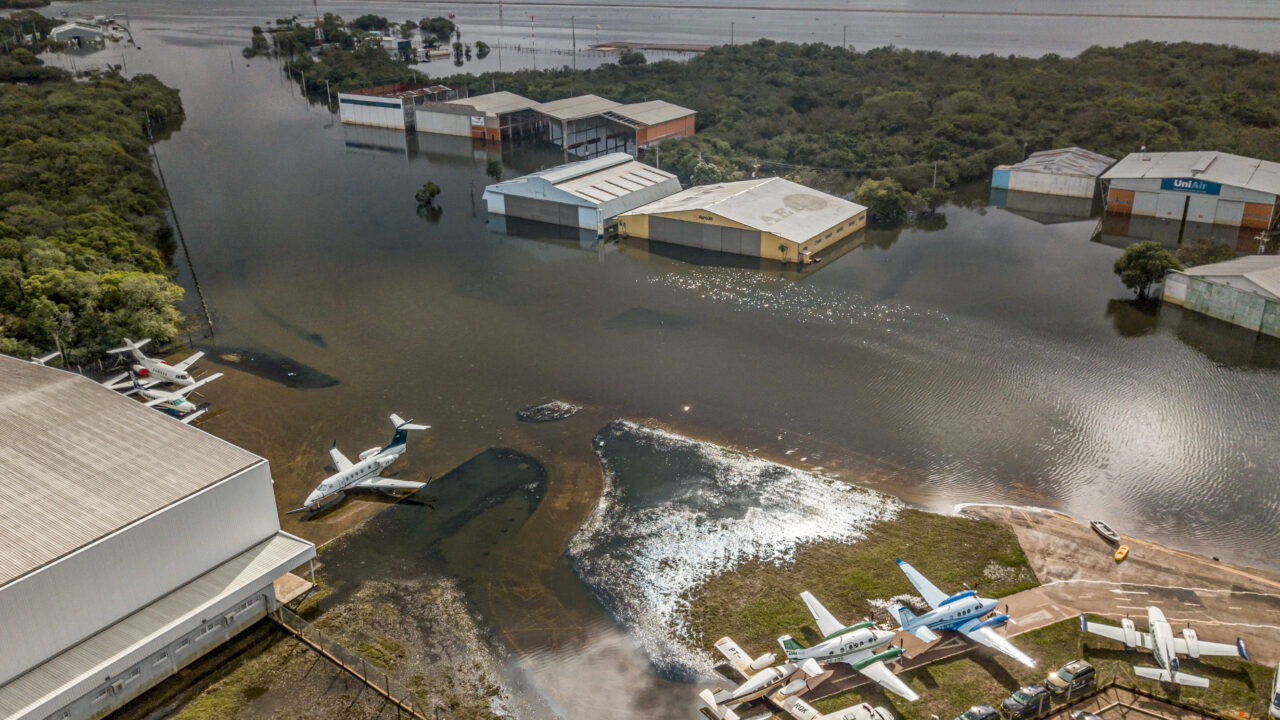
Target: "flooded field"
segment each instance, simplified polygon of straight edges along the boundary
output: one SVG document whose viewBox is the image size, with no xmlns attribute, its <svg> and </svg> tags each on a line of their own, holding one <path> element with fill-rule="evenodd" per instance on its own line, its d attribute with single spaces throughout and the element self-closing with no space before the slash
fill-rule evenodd
<svg viewBox="0 0 1280 720">
<path fill-rule="evenodd" d="M 785 551 L 802 537 L 857 538 L 861 523 L 889 511 L 879 496 L 820 482 L 811 471 L 941 511 L 961 502 L 1025 503 L 1059 509 L 1173 546 L 1275 570 L 1280 456 L 1280 343 L 1174 308 L 1133 306 L 1110 270 L 1119 251 L 1095 219 L 1045 223 L 1000 207 L 944 208 L 945 220 L 922 229 L 865 232 L 812 271 L 745 265 L 633 243 L 603 243 L 535 228 L 491 225 L 480 204 L 487 160 L 501 159 L 508 177 L 542 166 L 555 155 L 522 149 L 490 152 L 455 139 L 344 127 L 325 109 L 307 104 L 269 59 L 244 60 L 238 53 L 253 23 L 307 9 L 285 4 L 139 2 L 68 5 L 72 13 L 127 12 L 142 49 L 125 51 L 129 72 L 151 72 L 182 90 L 188 121 L 159 151 L 214 328 L 206 367 L 228 373 L 205 393 L 215 409 L 202 427 L 271 460 L 280 510 L 296 507 L 324 474 L 333 441 L 350 455 L 386 441 L 392 411 L 433 427 L 413 437 L 394 477 L 433 482 L 410 503 L 349 502 L 315 519 L 284 515 L 284 528 L 322 543 L 366 523 L 321 553 L 335 607 L 369 581 L 453 577 L 497 646 L 514 658 L 507 676 L 527 717 L 685 717 L 697 686 L 663 678 L 649 661 L 671 643 L 622 630 L 640 612 L 611 601 L 669 557 L 713 540 L 730 549 L 707 564 Z M 975 50 L 1015 36 L 1000 52 L 1074 52 L 1093 42 L 1190 35 L 1274 50 L 1278 33 L 1265 21 L 1118 20 L 1101 25 L 1107 37 L 1085 36 L 1081 18 L 949 18 L 939 5 L 922 18 L 888 14 L 850 25 L 850 43 Z M 605 38 L 706 42 L 729 30 L 727 13 L 601 6 L 575 21 L 608 28 Z M 830 7 L 808 13 L 762 10 L 737 33 L 835 41 L 845 19 Z M 446 5 L 350 2 L 320 9 L 419 17 Z M 515 412 L 552 399 L 583 408 L 558 423 L 523 423 Z M 538 8 L 539 42 L 564 44 L 565 7 Z M 1271 6 L 1245 2 L 1212 9 L 1177 2 L 1169 13 L 1261 15 Z M 412 195 L 428 179 L 442 187 L 439 218 L 419 217 Z M 815 504 L 848 503 L 830 528 L 796 524 Z M 781 519 L 763 539 L 744 530 L 745 518 L 777 504 Z M 685 568 L 647 599 L 659 610 L 692 580 Z M 192 315 L 201 306 L 185 258 L 177 259 Z M 508 53 L 504 63 L 565 62 L 567 56 Z M 696 493 L 723 494 L 732 499 L 719 516 Z M 803 473 L 758 460 L 721 462 L 732 451 L 785 464 Z M 471 36 L 521 38 L 491 24 Z M 117 62 L 114 48 L 77 63 Z M 609 553 L 620 542 L 653 554 Z M 468 8 L 483 26 L 493 7 Z M 705 543 L 666 544 L 671 533 Z M 787 487 L 806 497 L 781 501 Z"/>
</svg>

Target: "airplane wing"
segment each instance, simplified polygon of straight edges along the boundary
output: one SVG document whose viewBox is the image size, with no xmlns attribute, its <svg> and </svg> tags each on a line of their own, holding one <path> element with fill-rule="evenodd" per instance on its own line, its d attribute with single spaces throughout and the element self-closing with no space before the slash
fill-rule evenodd
<svg viewBox="0 0 1280 720">
<path fill-rule="evenodd" d="M 883 662 L 877 661 L 862 667 L 858 671 L 888 690 L 910 701 L 918 700 L 919 696 L 900 678 L 891 671 Z"/>
<path fill-rule="evenodd" d="M 206 407 L 187 414 L 180 419 L 180 423 L 189 424 L 193 421 L 207 412 L 208 408 Z"/>
<path fill-rule="evenodd" d="M 184 396 L 190 393 L 208 383 L 221 377 L 224 374 L 219 372 L 205 377 L 196 382 L 191 385 L 180 388 L 172 394 L 180 396 Z"/>
<path fill-rule="evenodd" d="M 818 625 L 819 631 L 825 636 L 829 636 L 843 629 L 845 625 L 841 623 L 808 591 L 803 591 L 800 596 Z"/>
<path fill-rule="evenodd" d="M 1171 674 L 1165 668 L 1153 668 L 1138 666 L 1134 666 L 1134 671 L 1138 676 L 1163 682 L 1187 686 L 1204 688 L 1209 686 L 1209 679 L 1202 677 L 1180 672 Z"/>
<path fill-rule="evenodd" d="M 974 642 L 996 650 L 1009 656 L 1029 667 L 1034 667 L 1036 662 L 1027 655 L 1014 646 L 1010 641 L 996 633 L 992 627 L 976 627 L 976 629 L 968 629 L 969 624 L 976 626 L 982 623 L 979 619 L 957 629 Z"/>
<path fill-rule="evenodd" d="M 929 605 L 935 609 L 949 596 L 938 588 L 908 563 L 898 558 L 897 563 L 908 579 Z"/>
<path fill-rule="evenodd" d="M 381 477 L 375 475 L 359 480 L 350 487 L 354 488 L 367 489 L 392 490 L 400 490 L 409 489 L 416 490 L 425 486 L 425 483 L 409 481 L 405 481 Z"/>
<path fill-rule="evenodd" d="M 204 356 L 204 351 L 198 351 L 180 362 L 173 366 L 177 371 L 182 371 L 187 369 Z"/>
<path fill-rule="evenodd" d="M 1108 638 L 1128 645 L 1124 629 L 1114 626 L 1085 620 L 1083 613 L 1081 619 L 1081 630 Z M 1151 637 L 1149 633 L 1134 631 L 1136 645 L 1150 650 L 1152 646 Z"/>
<path fill-rule="evenodd" d="M 333 463 L 338 472 L 343 472 L 351 468 L 354 465 L 336 448 L 336 444 L 330 448 L 329 453 Z"/>
<path fill-rule="evenodd" d="M 752 673 L 751 666 L 753 659 L 749 656 L 730 638 L 724 637 L 715 643 L 715 647 L 744 678 L 749 678 Z"/>
<path fill-rule="evenodd" d="M 147 400 L 143 403 L 148 407 L 153 407 L 160 404 L 170 402 L 174 402 L 182 399 L 183 395 L 179 392 L 168 392 Z"/>
<path fill-rule="evenodd" d="M 783 701 L 783 707 L 790 715 L 798 720 L 821 720 L 822 716 L 816 709 L 796 696 L 792 696 Z"/>
<path fill-rule="evenodd" d="M 1242 639 L 1237 639 L 1236 644 L 1229 644 L 1201 641 L 1197 640 L 1197 651 L 1199 656 L 1231 656 L 1249 659 L 1248 653 Z M 1179 655 L 1191 655 L 1187 640 L 1182 637 L 1175 637 L 1173 641 L 1175 650 Z"/>
</svg>

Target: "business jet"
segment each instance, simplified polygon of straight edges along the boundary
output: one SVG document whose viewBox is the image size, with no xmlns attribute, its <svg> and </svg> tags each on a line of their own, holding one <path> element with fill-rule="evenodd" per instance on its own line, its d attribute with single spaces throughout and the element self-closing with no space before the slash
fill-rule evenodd
<svg viewBox="0 0 1280 720">
<path fill-rule="evenodd" d="M 788 634 L 777 639 L 791 662 L 814 660 L 822 664 L 843 663 L 889 690 L 910 701 L 915 701 L 920 697 L 884 664 L 903 655 L 902 648 L 894 648 L 876 653 L 893 641 L 896 633 L 875 628 L 872 622 L 866 621 L 847 626 L 840 622 L 809 592 L 805 591 L 800 595 L 825 638 L 811 647 L 806 648 Z"/>
<path fill-rule="evenodd" d="M 392 413 L 390 417 L 395 429 L 391 442 L 384 447 L 368 449 L 360 454 L 356 463 L 352 463 L 337 448 L 335 443 L 329 453 L 337 472 L 324 480 L 310 493 L 301 507 L 289 511 L 285 514 L 314 513 L 339 503 L 348 493 L 358 491 L 392 494 L 402 491 L 417 491 L 427 483 L 398 480 L 380 477 L 379 473 L 403 454 L 407 446 L 407 432 L 411 430 L 427 430 L 430 426 L 411 423 Z"/>
<path fill-rule="evenodd" d="M 126 337 L 125 345 L 106 351 L 110 354 L 116 355 L 131 354 L 135 362 L 128 371 L 104 381 L 102 384 L 112 389 L 120 389 L 130 385 L 148 387 L 163 383 L 169 383 L 186 386 L 190 386 L 196 382 L 188 370 L 196 362 L 203 357 L 204 352 L 197 352 L 174 365 L 169 365 L 164 359 L 152 358 L 141 352 L 142 348 L 152 341 L 148 338 L 134 343 Z M 140 380 L 132 381 L 135 374 Z"/>
<path fill-rule="evenodd" d="M 932 610 L 919 616 L 904 605 L 899 604 L 890 608 L 890 612 L 898 621 L 902 630 L 911 633 L 924 642 L 935 642 L 939 637 L 934 630 L 951 630 L 962 634 L 972 641 L 999 651 L 1030 667 L 1035 667 L 1035 661 L 994 631 L 1012 620 L 1006 613 L 991 615 L 999 605 L 997 600 L 978 596 L 976 591 L 968 589 L 951 595 L 943 592 L 904 560 L 896 559 L 900 568 Z"/>
<path fill-rule="evenodd" d="M 1182 630 L 1182 637 L 1175 637 L 1170 625 L 1159 608 L 1150 605 L 1148 612 L 1148 632 L 1137 632 L 1134 622 L 1126 616 L 1119 627 L 1088 621 L 1082 612 L 1080 618 L 1081 630 L 1122 642 L 1127 649 L 1141 647 L 1151 650 L 1159 668 L 1134 666 L 1134 671 L 1138 676 L 1175 685 L 1205 688 L 1210 684 L 1207 678 L 1180 672 L 1179 654 L 1195 659 L 1203 656 L 1237 656 L 1246 660 L 1250 659 L 1243 640 L 1238 637 L 1234 645 L 1200 641 L 1195 631 L 1188 627 Z"/>
<path fill-rule="evenodd" d="M 182 387 L 175 391 L 156 390 L 141 384 L 136 376 L 132 377 L 134 391 L 142 398 L 145 405 L 165 411 L 177 416 L 183 422 L 188 424 L 199 416 L 203 415 L 205 411 L 187 398 L 190 393 L 210 382 L 222 377 L 222 373 L 215 373 L 191 384 Z"/>
<path fill-rule="evenodd" d="M 715 647 L 728 661 L 731 666 L 744 678 L 744 682 L 731 689 L 703 690 L 699 696 L 712 714 L 722 720 L 737 720 L 738 716 L 733 709 L 739 705 L 768 696 L 780 705 L 788 697 L 796 695 L 814 687 L 831 675 L 830 671 L 823 671 L 818 663 L 811 660 L 800 663 L 790 662 L 774 667 L 777 655 L 771 652 L 754 659 L 747 655 L 731 638 L 725 637 L 715 642 Z"/>
</svg>

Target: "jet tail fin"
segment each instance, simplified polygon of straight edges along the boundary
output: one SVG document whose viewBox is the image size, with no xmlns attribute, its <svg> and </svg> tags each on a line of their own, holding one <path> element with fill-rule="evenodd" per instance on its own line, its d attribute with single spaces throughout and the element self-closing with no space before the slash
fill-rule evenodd
<svg viewBox="0 0 1280 720">
<path fill-rule="evenodd" d="M 389 416 L 397 431 L 404 430 L 424 430 L 429 429 L 430 426 L 418 424 L 414 424 L 411 420 L 406 421 L 396 414 L 394 413 Z"/>
<path fill-rule="evenodd" d="M 794 653 L 805 649 L 803 645 L 797 641 L 790 635 L 785 635 L 778 638 L 778 642 L 783 649 L 789 659 L 792 658 Z"/>
<path fill-rule="evenodd" d="M 130 340 L 129 338 L 125 338 L 125 345 L 105 351 L 109 354 L 118 354 L 135 352 L 139 351 L 145 346 L 151 342 L 150 337 L 136 342 Z"/>
<path fill-rule="evenodd" d="M 731 693 L 725 693 L 715 694 L 710 690 L 703 690 L 699 695 L 705 707 L 712 715 L 721 720 L 738 720 L 738 716 L 729 708 L 720 704 L 721 697 L 728 697 Z"/>
<path fill-rule="evenodd" d="M 891 607 L 889 612 L 897 621 L 901 630 L 909 632 L 924 642 L 935 642 L 939 637 L 926 626 L 913 627 L 913 623 L 918 617 L 911 609 L 904 605 L 898 604 Z"/>
</svg>

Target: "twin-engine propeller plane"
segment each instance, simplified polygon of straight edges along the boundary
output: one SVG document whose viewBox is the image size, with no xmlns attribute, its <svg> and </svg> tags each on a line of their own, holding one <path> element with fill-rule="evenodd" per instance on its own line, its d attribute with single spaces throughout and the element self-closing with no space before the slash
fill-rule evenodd
<svg viewBox="0 0 1280 720">
<path fill-rule="evenodd" d="M 715 646 L 746 681 L 731 689 L 704 690 L 699 694 L 707 708 L 714 716 L 723 720 L 737 720 L 738 716 L 732 709 L 739 705 L 768 696 L 775 702 L 781 704 L 788 698 L 812 688 L 830 676 L 831 671 L 823 671 L 817 661 L 789 662 L 775 667 L 776 653 L 767 653 L 753 660 L 731 639 L 726 637 L 716 641 Z"/>
<path fill-rule="evenodd" d="M 875 628 L 872 622 L 866 621 L 847 626 L 840 622 L 810 592 L 806 591 L 800 595 L 825 638 L 811 647 L 806 648 L 787 634 L 777 639 L 791 662 L 816 661 L 823 664 L 844 663 L 886 689 L 914 702 L 919 696 L 884 664 L 900 657 L 903 653 L 902 648 L 893 648 L 877 653 L 893 641 L 896 633 Z"/>
<path fill-rule="evenodd" d="M 134 363 L 127 372 L 112 377 L 101 384 L 112 389 L 121 389 L 130 385 L 148 387 L 161 383 L 170 383 L 185 386 L 191 386 L 196 382 L 188 369 L 203 356 L 204 352 L 197 352 L 174 365 L 169 365 L 165 360 L 150 357 L 141 352 L 142 348 L 151 342 L 149 338 L 134 342 L 126 337 L 124 346 L 108 350 L 108 354 L 121 355 L 128 353 L 132 355 Z M 134 374 L 139 379 L 133 380 Z"/>
<path fill-rule="evenodd" d="M 998 600 L 979 597 L 975 590 L 967 590 L 951 595 L 944 593 L 908 563 L 897 558 L 900 568 L 928 605 L 933 609 L 919 617 L 904 605 L 894 605 L 889 611 L 898 621 L 902 630 L 911 633 L 924 642 L 935 642 L 939 637 L 934 630 L 952 630 L 964 635 L 970 640 L 1001 652 L 1030 667 L 1035 666 L 1035 661 L 993 630 L 1013 620 L 1005 613 L 992 614 L 998 606 Z"/>
<path fill-rule="evenodd" d="M 1181 672 L 1178 655 L 1185 655 L 1193 659 L 1203 656 L 1237 656 L 1246 660 L 1250 659 L 1243 640 L 1237 637 L 1235 645 L 1200 641 L 1195 631 L 1188 627 L 1182 631 L 1182 637 L 1175 636 L 1169 623 L 1159 608 L 1150 605 L 1148 609 L 1148 632 L 1138 632 L 1132 619 L 1124 618 L 1119 627 L 1088 621 L 1082 613 L 1080 617 L 1081 630 L 1122 642 L 1128 650 L 1139 646 L 1151 650 L 1159 668 L 1134 666 L 1134 671 L 1139 676 L 1175 685 L 1183 685 L 1193 687 L 1207 687 L 1210 681 L 1206 678 Z"/>
<path fill-rule="evenodd" d="M 389 444 L 381 448 L 370 448 L 359 455 L 357 462 L 353 463 L 334 446 L 328 450 L 337 472 L 324 480 L 307 497 L 302 507 L 291 510 L 285 514 L 314 513 L 339 503 L 349 492 L 369 492 L 381 494 L 393 494 L 404 491 L 415 491 L 425 486 L 423 482 L 405 481 L 382 477 L 378 474 L 406 451 L 408 430 L 427 430 L 430 426 L 411 423 L 392 413 L 390 418 L 395 428 L 393 437 Z"/>
<path fill-rule="evenodd" d="M 182 387 L 175 391 L 166 391 L 153 389 L 142 385 L 136 376 L 131 377 L 134 389 L 143 399 L 145 405 L 157 408 L 175 415 L 184 423 L 188 424 L 205 413 L 207 408 L 202 409 L 187 398 L 187 395 L 208 383 L 221 377 L 223 373 L 214 373 L 188 385 Z"/>
</svg>

